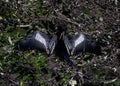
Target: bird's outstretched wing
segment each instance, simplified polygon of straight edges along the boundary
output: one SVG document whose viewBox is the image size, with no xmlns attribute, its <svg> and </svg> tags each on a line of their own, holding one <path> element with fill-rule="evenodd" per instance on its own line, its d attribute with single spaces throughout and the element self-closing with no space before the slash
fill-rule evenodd
<svg viewBox="0 0 120 86">
<path fill-rule="evenodd" d="M 101 53 L 101 49 L 99 45 L 98 46 L 96 42 L 89 39 L 82 33 L 79 33 L 79 34 L 71 36 L 66 36 L 66 35 L 63 37 L 64 43 L 66 47 L 67 51 L 69 55 L 75 55 L 80 53 L 81 52 L 87 52 L 96 54 L 100 54 Z"/>
<path fill-rule="evenodd" d="M 28 49 L 33 50 L 34 49 L 39 50 L 43 52 L 46 52 L 47 54 L 51 54 L 53 51 L 56 45 L 57 41 L 57 36 L 55 35 L 51 36 L 39 31 L 29 34 L 26 38 L 20 40 L 18 44 L 19 48 L 19 49 L 24 50 L 30 50 Z"/>
</svg>

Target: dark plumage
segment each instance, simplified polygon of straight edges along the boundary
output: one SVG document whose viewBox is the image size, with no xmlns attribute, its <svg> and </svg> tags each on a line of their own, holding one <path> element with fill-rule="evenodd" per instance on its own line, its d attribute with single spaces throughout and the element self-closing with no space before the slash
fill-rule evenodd
<svg viewBox="0 0 120 86">
<path fill-rule="evenodd" d="M 57 36 L 56 35 L 50 36 L 45 34 L 45 33 L 38 31 L 40 32 L 36 31 L 38 32 L 35 32 L 31 34 L 30 34 L 25 38 L 20 40 L 18 44 L 18 45 L 21 50 L 25 50 L 32 49 L 30 50 L 34 49 L 39 50 L 43 52 L 46 52 L 47 54 L 51 54 L 53 51 L 57 43 Z"/>
<path fill-rule="evenodd" d="M 71 56 L 67 53 L 67 52 L 64 42 L 62 38 L 63 37 L 59 38 L 58 39 L 58 40 L 55 50 L 56 55 L 61 58 L 65 60 L 68 64 L 69 65 L 71 66 L 74 65 L 72 61 L 71 61 L 69 57 Z"/>
<path fill-rule="evenodd" d="M 101 48 L 96 42 L 89 39 L 82 33 L 78 33 L 77 35 L 70 36 L 66 36 L 66 35 L 63 37 L 64 43 L 67 49 L 68 54 L 71 55 L 76 55 L 80 53 L 81 52 L 87 52 L 96 54 L 100 54 L 101 52 Z"/>
<path fill-rule="evenodd" d="M 31 49 L 31 50 L 35 49 L 40 51 L 43 52 L 44 52 L 48 55 L 52 54 L 55 48 L 55 54 L 61 58 L 64 58 L 66 62 L 70 65 L 74 65 L 72 61 L 71 61 L 69 57 L 72 55 L 76 55 L 80 53 L 81 52 L 87 52 L 96 54 L 100 54 L 101 53 L 101 49 L 99 45 L 94 41 L 92 41 L 86 37 L 83 33 L 80 33 L 76 35 L 71 36 L 67 36 L 65 32 L 66 29 L 62 29 L 64 28 L 60 26 L 57 26 L 57 28 L 55 32 L 55 35 L 51 36 L 39 31 L 29 34 L 26 38 L 20 40 L 18 44 L 19 48 L 19 49 L 23 50 L 27 50 Z"/>
</svg>

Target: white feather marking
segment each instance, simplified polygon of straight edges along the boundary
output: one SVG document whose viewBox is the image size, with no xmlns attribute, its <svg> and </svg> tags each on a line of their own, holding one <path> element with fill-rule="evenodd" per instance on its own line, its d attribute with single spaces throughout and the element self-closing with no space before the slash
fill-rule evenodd
<svg viewBox="0 0 120 86">
<path fill-rule="evenodd" d="M 47 46 L 46 41 L 41 34 L 37 33 L 35 37 L 36 41 L 37 40 L 46 46 L 46 44 Z"/>
<path fill-rule="evenodd" d="M 75 41 L 75 47 L 84 41 L 84 39 L 85 39 L 83 34 L 81 34 Z"/>
</svg>

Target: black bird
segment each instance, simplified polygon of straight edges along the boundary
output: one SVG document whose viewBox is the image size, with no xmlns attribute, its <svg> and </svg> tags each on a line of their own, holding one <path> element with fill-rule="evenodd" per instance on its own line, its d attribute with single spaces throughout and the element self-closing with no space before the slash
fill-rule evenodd
<svg viewBox="0 0 120 86">
<path fill-rule="evenodd" d="M 19 49 L 24 50 L 30 50 L 28 49 L 33 50 L 34 49 L 39 50 L 48 54 L 48 55 L 53 53 L 53 49 L 54 50 L 57 43 L 57 36 L 56 35 L 50 36 L 52 35 L 48 35 L 44 33 L 39 31 L 39 33 L 37 30 L 35 33 L 34 31 L 31 35 L 30 33 L 26 38 L 20 40 L 18 44 Z"/>
<path fill-rule="evenodd" d="M 66 47 L 67 51 L 69 55 L 76 55 L 80 53 L 81 52 L 85 53 L 86 52 L 97 54 L 97 55 L 101 53 L 101 47 L 97 44 L 98 43 L 89 39 L 82 33 L 78 33 L 78 34 L 71 36 L 66 36 L 66 35 L 63 37 L 64 43 Z"/>
<path fill-rule="evenodd" d="M 56 33 L 58 37 L 58 38 L 57 42 L 58 40 L 55 50 L 56 57 L 57 56 L 65 60 L 69 66 L 75 66 L 72 61 L 71 61 L 69 57 L 71 56 L 67 53 L 67 51 L 66 47 L 64 43 L 63 37 L 66 33 L 67 28 L 65 28 L 65 25 L 59 25 L 61 26 L 57 26 L 56 31 L 57 29 Z"/>
<path fill-rule="evenodd" d="M 71 61 L 69 57 L 72 55 L 76 55 L 80 53 L 81 52 L 85 53 L 86 52 L 97 54 L 100 54 L 101 53 L 101 49 L 99 45 L 96 42 L 89 39 L 82 33 L 79 33 L 75 35 L 69 36 L 70 35 L 66 35 L 66 32 L 67 28 L 63 27 L 66 25 L 57 24 L 57 26 L 56 26 L 52 25 L 52 27 L 54 26 L 54 35 L 49 35 L 39 31 L 34 32 L 30 34 L 25 38 L 20 40 L 18 44 L 19 49 L 24 50 L 29 50 L 29 49 L 33 50 L 34 49 L 42 51 L 40 52 L 44 52 L 48 55 L 52 54 L 55 49 L 55 54 L 61 58 L 64 58 L 66 62 L 70 65 L 74 65 L 72 61 Z"/>
<path fill-rule="evenodd" d="M 33 50 L 34 49 L 39 50 L 48 54 L 49 55 L 53 53 L 53 52 L 55 48 L 55 51 L 56 55 L 60 57 L 60 58 L 64 58 L 66 62 L 70 65 L 74 65 L 72 61 L 71 61 L 69 57 L 72 55 L 76 55 L 80 53 L 81 52 L 85 53 L 86 52 L 97 54 L 97 55 L 101 53 L 101 48 L 96 42 L 89 39 L 82 33 L 78 33 L 77 35 L 69 36 L 67 36 L 63 29 L 58 29 L 58 32 L 57 30 L 56 35 L 51 36 L 39 31 L 33 32 L 35 33 L 30 34 L 25 38 L 21 40 L 20 40 L 18 45 L 20 49 L 25 50 L 29 50 L 29 49 Z"/>
</svg>

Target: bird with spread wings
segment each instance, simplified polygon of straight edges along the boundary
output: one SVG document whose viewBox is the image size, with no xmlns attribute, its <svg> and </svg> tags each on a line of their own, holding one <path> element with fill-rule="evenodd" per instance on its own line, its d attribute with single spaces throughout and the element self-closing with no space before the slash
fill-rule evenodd
<svg viewBox="0 0 120 86">
<path fill-rule="evenodd" d="M 80 53 L 81 52 L 87 52 L 97 54 L 97 55 L 101 53 L 101 49 L 99 45 L 98 46 L 96 42 L 89 39 L 84 35 L 86 34 L 81 33 L 75 34 L 77 35 L 72 35 L 70 36 L 66 34 L 63 34 L 62 37 L 59 37 L 62 32 L 58 33 L 60 34 L 57 33 L 53 35 L 49 35 L 44 33 L 40 31 L 35 31 L 37 32 L 34 32 L 30 34 L 25 38 L 21 39 L 18 44 L 19 48 L 19 49 L 24 50 L 34 50 L 34 49 L 38 50 L 42 52 L 44 52 L 48 55 L 50 55 L 55 51 L 57 55 L 63 58 L 67 61 L 69 65 L 73 65 L 73 63 L 70 59 L 69 57 L 72 55 L 76 55 Z"/>
</svg>

